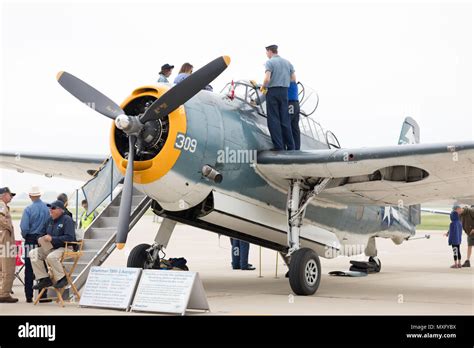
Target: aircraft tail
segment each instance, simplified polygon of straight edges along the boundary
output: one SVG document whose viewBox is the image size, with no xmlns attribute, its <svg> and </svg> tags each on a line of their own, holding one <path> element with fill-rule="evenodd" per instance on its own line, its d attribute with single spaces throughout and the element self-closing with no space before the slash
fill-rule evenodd
<svg viewBox="0 0 474 348">
<path fill-rule="evenodd" d="M 420 128 L 418 124 L 414 119 L 410 117 L 406 117 L 402 126 L 402 127 L 398 142 L 399 145 L 410 144 L 415 144 L 420 143 Z"/>
<path fill-rule="evenodd" d="M 398 142 L 399 145 L 412 144 L 416 144 L 420 143 L 420 128 L 418 124 L 414 119 L 410 117 L 406 117 L 403 123 L 401 131 Z M 402 213 L 409 221 L 415 225 L 421 224 L 421 204 L 411 205 L 404 209 L 399 209 Z"/>
</svg>

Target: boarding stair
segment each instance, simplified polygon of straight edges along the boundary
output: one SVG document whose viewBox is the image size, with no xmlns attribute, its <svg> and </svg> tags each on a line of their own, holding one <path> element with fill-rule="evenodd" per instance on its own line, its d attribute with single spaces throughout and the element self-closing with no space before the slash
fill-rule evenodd
<svg viewBox="0 0 474 348">
<path fill-rule="evenodd" d="M 88 202 L 89 209 L 88 214 L 94 211 L 100 211 L 98 215 L 88 227 L 84 230 L 76 229 L 76 238 L 84 240 L 83 249 L 83 254 L 79 261 L 72 275 L 73 283 L 79 291 L 85 283 L 89 274 L 91 267 L 102 265 L 116 248 L 115 239 L 117 231 L 122 190 L 123 177 L 114 164 L 110 157 L 95 173 L 92 173 L 93 177 L 76 192 L 76 205 L 79 206 L 79 190 L 81 191 Z M 150 207 L 152 200 L 146 195 L 134 188 L 133 191 L 132 204 L 129 228 L 130 231 Z M 72 266 L 72 262 L 68 263 L 67 261 L 63 263 L 67 268 Z M 65 298 L 69 296 L 69 292 L 67 288 L 64 297 Z M 76 221 L 80 218 L 76 214 Z M 98 206 L 105 207 L 101 210 Z"/>
<path fill-rule="evenodd" d="M 118 217 L 122 192 L 121 191 L 105 208 L 95 219 L 89 227 L 84 231 L 83 242 L 84 240 L 83 255 L 77 264 L 76 269 L 72 275 L 74 285 L 80 290 L 86 281 L 91 267 L 102 265 L 116 248 L 115 239 L 119 220 Z M 130 231 L 151 206 L 151 199 L 147 196 L 135 189 L 134 188 L 129 229 Z M 64 265 L 68 266 L 67 261 Z"/>
</svg>

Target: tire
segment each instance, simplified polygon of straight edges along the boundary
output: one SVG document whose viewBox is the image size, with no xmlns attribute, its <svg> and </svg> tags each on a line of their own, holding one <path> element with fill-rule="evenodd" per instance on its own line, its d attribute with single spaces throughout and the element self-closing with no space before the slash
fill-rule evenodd
<svg viewBox="0 0 474 348">
<path fill-rule="evenodd" d="M 147 262 L 147 258 L 146 251 L 151 246 L 148 244 L 139 244 L 132 249 L 128 257 L 127 263 L 127 267 L 136 268 L 140 268 L 144 269 L 145 267 L 145 263 Z"/>
<path fill-rule="evenodd" d="M 382 267 L 382 265 L 380 259 L 376 257 L 369 257 L 369 262 L 375 263 L 376 267 L 376 273 L 380 272 Z"/>
<path fill-rule="evenodd" d="M 291 288 L 296 295 L 304 295 L 302 296 L 312 295 L 316 292 L 319 286 L 321 277 L 321 268 L 318 255 L 312 249 L 306 248 L 302 248 L 292 254 L 289 267 L 289 280 Z"/>
</svg>

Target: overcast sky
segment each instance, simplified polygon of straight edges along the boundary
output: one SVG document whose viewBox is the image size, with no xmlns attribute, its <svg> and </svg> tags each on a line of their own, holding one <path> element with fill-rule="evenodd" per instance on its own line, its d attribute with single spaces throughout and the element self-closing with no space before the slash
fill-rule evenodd
<svg viewBox="0 0 474 348">
<path fill-rule="evenodd" d="M 294 63 L 298 80 L 317 90 L 320 96 L 320 105 L 314 116 L 325 127 L 337 135 L 343 147 L 375 146 L 396 144 L 404 116 L 412 116 L 420 123 L 422 142 L 473 140 L 472 89 L 472 5 L 470 1 L 458 2 L 324 2 L 314 3 L 240 1 L 223 5 L 219 2 L 126 2 L 116 3 L 95 1 L 78 3 L 50 2 L 3 2 L 2 6 L 2 56 L 0 145 L 2 150 L 11 151 L 108 154 L 110 121 L 81 104 L 58 85 L 55 78 L 57 71 L 66 70 L 83 79 L 119 103 L 136 87 L 155 82 L 161 65 L 167 62 L 176 66 L 174 78 L 181 64 L 188 61 L 198 68 L 218 56 L 226 54 L 232 57 L 232 64 L 213 84 L 215 90 L 219 90 L 231 79 L 263 79 L 266 45 L 278 43 L 281 55 Z M 71 191 L 81 183 L 16 173 L 0 170 L 0 186 L 8 185 L 18 191 L 26 191 L 31 184 L 40 184 L 44 190 Z"/>
</svg>

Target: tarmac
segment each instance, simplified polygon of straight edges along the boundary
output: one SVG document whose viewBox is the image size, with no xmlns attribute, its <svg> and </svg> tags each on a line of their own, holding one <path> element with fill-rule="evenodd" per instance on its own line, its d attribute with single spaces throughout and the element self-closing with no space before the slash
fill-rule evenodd
<svg viewBox="0 0 474 348">
<path fill-rule="evenodd" d="M 430 234 L 432 238 L 415 240 L 396 245 L 389 239 L 377 239 L 378 255 L 382 263 L 382 272 L 358 278 L 329 276 L 328 272 L 338 270 L 349 270 L 349 260 L 367 260 L 363 257 L 340 257 L 330 260 L 321 258 L 322 274 L 320 287 L 314 296 L 294 296 L 285 275 L 287 268 L 280 256 L 274 251 L 252 245 L 250 251 L 250 261 L 257 269 L 253 271 L 231 270 L 231 251 L 229 238 L 178 223 L 166 250 L 167 257 L 186 257 L 190 271 L 198 272 L 203 283 L 210 307 L 210 313 L 191 313 L 191 315 L 403 315 L 473 315 L 474 280 L 472 268 L 450 269 L 452 262 L 452 252 L 442 231 L 419 231 L 416 236 Z M 78 303 L 69 303 L 63 308 L 54 303 L 33 305 L 25 302 L 23 287 L 19 281 L 15 280 L 13 291 L 20 300 L 17 304 L 0 304 L 0 315 L 139 315 L 143 314 L 111 310 L 79 307 Z M 152 242 L 159 225 L 151 216 L 144 216 L 130 233 L 125 250 L 115 250 L 103 266 L 125 266 L 128 253 L 136 244 Z M 466 253 L 466 242 L 464 234 L 461 249 L 464 261 Z M 14 221 L 16 232 L 19 236 L 19 221 Z"/>
</svg>

